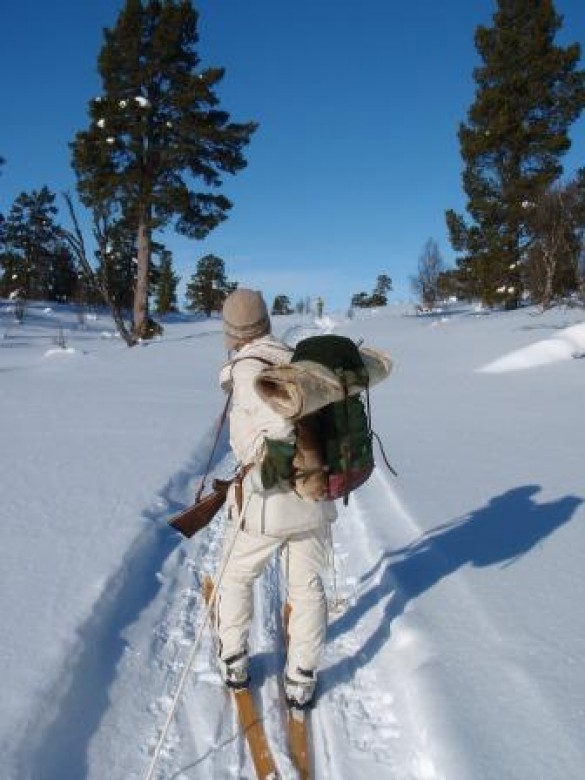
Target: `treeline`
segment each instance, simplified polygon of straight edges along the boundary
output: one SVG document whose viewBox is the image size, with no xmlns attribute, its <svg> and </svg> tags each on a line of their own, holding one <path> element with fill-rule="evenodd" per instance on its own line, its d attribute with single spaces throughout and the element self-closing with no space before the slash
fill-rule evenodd
<svg viewBox="0 0 585 780">
<path fill-rule="evenodd" d="M 80 263 L 72 245 L 73 234 L 58 221 L 57 196 L 45 185 L 38 191 L 22 192 L 15 200 L 6 216 L 0 215 L 0 297 L 24 300 L 43 300 L 63 303 L 72 302 L 84 306 L 104 303 L 101 286 L 106 287 L 112 299 L 121 310 L 132 308 L 136 258 L 133 233 L 123 230 L 120 223 L 110 234 L 110 242 L 102 256 L 96 251 L 97 262 L 88 273 Z M 150 291 L 154 298 L 156 311 L 161 314 L 176 310 L 178 277 L 173 273 L 171 253 L 159 244 L 154 244 L 152 250 L 158 262 L 152 264 L 150 279 Z"/>
<path fill-rule="evenodd" d="M 71 302 L 82 308 L 108 302 L 119 317 L 133 306 L 136 277 L 137 250 L 135 233 L 121 221 L 107 230 L 107 242 L 97 231 L 98 246 L 93 263 L 89 263 L 86 248 L 73 211 L 74 230 L 64 227 L 58 219 L 57 196 L 46 185 L 41 190 L 21 193 L 15 200 L 5 218 L 0 214 L 0 298 L 10 298 L 22 302 L 38 300 L 63 303 Z M 195 270 L 187 284 L 185 295 L 188 310 L 209 315 L 221 311 L 225 297 L 237 287 L 238 283 L 227 278 L 224 259 L 209 253 L 197 261 Z M 154 311 L 158 316 L 178 311 L 177 289 L 180 278 L 173 270 L 172 255 L 161 243 L 152 241 L 148 296 L 152 298 Z M 320 298 L 304 297 L 292 305 L 288 295 L 277 294 L 271 308 L 271 314 L 313 313 L 320 317 L 323 313 L 324 301 Z M 387 302 L 387 294 L 392 288 L 392 280 L 385 274 L 380 274 L 372 295 L 362 292 L 353 296 L 351 305 L 357 307 L 384 306 Z M 150 327 L 156 333 L 158 325 L 151 320 Z M 67 206 L 72 202 L 66 198 Z"/>
<path fill-rule="evenodd" d="M 198 14 L 191 4 L 169 0 L 126 0 L 114 27 L 106 30 L 97 65 L 102 84 L 101 95 L 88 103 L 89 122 L 70 143 L 78 195 L 89 216 L 92 251 L 70 197 L 64 196 L 70 220 L 68 229 L 57 223 L 56 195 L 46 187 L 19 195 L 6 215 L 0 215 L 0 294 L 52 300 L 106 301 L 129 345 L 157 331 L 148 307 L 152 298 L 156 313 L 175 309 L 178 279 L 173 270 L 171 252 L 158 240 L 169 226 L 186 236 L 200 240 L 227 218 L 232 204 L 220 191 L 225 175 L 234 175 L 247 165 L 243 154 L 256 129 L 256 122 L 235 123 L 220 106 L 216 91 L 225 73 L 221 67 L 202 67 L 198 54 Z M 450 243 L 455 253 L 454 267 L 447 268 L 434 239 L 424 245 L 411 281 L 414 294 L 429 308 L 447 297 L 481 301 L 484 306 L 514 308 L 529 300 L 545 308 L 560 300 L 585 299 L 585 166 L 568 174 L 561 163 L 570 146 L 569 130 L 585 108 L 585 70 L 581 68 L 579 44 L 559 45 L 556 40 L 563 23 L 551 0 L 497 0 L 491 26 L 479 25 L 474 39 L 480 62 L 473 72 L 477 91 L 457 134 L 463 166 L 462 183 L 466 198 L 465 214 L 448 208 L 445 214 Z M 200 260 L 186 290 L 189 308 L 211 314 L 237 283 L 226 278 L 223 260 L 209 254 Z M 360 291 L 351 297 L 351 307 L 385 306 L 392 282 L 387 274 L 380 274 L 371 292 Z M 284 294 L 277 295 L 271 310 L 285 314 L 300 309 Z"/>
</svg>

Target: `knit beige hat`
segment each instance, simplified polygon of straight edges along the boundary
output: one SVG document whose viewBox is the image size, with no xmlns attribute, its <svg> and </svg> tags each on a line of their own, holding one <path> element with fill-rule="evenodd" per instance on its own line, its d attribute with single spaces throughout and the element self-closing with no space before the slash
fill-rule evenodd
<svg viewBox="0 0 585 780">
<path fill-rule="evenodd" d="M 239 347 L 271 332 L 270 321 L 266 305 L 261 293 L 253 290 L 243 288 L 237 289 L 226 298 L 223 307 L 223 326 L 226 345 L 230 349 Z"/>
</svg>

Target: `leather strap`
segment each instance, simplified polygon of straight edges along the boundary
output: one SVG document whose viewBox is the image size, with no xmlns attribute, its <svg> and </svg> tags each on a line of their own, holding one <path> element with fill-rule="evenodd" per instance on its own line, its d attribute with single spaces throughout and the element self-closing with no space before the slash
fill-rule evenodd
<svg viewBox="0 0 585 780">
<path fill-rule="evenodd" d="M 202 496 L 205 484 L 218 443 L 222 429 L 226 421 L 231 400 L 234 392 L 231 389 L 227 397 L 219 422 L 215 438 L 206 466 L 201 484 L 195 498 L 195 503 L 198 503 Z"/>
</svg>

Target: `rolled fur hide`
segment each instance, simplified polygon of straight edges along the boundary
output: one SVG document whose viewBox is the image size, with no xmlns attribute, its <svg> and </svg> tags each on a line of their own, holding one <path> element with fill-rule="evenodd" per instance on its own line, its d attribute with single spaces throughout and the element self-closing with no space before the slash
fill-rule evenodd
<svg viewBox="0 0 585 780">
<path fill-rule="evenodd" d="M 276 413 L 285 418 L 294 421 L 314 412 L 330 403 L 342 400 L 344 396 L 343 386 L 336 374 L 321 364 L 310 361 L 300 361 L 293 363 L 263 369 L 255 379 L 255 388 L 259 395 Z M 392 362 L 389 356 L 382 352 L 369 348 L 362 347 L 359 351 L 369 376 L 369 387 L 374 386 L 388 377 L 392 367 Z M 350 384 L 348 389 L 350 395 L 358 394 L 364 390 L 363 384 Z"/>
</svg>

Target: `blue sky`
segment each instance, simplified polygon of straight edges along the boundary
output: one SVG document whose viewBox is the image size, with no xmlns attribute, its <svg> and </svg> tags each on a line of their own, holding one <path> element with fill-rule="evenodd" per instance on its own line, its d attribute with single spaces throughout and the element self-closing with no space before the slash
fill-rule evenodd
<svg viewBox="0 0 585 780">
<path fill-rule="evenodd" d="M 204 65 L 226 66 L 226 76 L 218 94 L 234 121 L 258 120 L 260 127 L 247 151 L 248 169 L 227 181 L 223 191 L 235 202 L 230 218 L 204 241 L 186 240 L 168 230 L 164 240 L 173 251 L 176 269 L 186 283 L 201 256 L 212 251 L 225 260 L 229 278 L 263 290 L 270 303 L 275 294 L 287 294 L 293 303 L 305 296 L 323 296 L 328 307 L 346 307 L 353 293 L 372 290 L 378 273 L 388 273 L 394 281 L 393 300 L 409 296 L 409 282 L 426 239 L 435 238 L 447 263 L 453 259 L 444 223 L 445 208 L 464 209 L 457 130 L 474 96 L 472 69 L 478 63 L 472 37 L 478 24 L 490 23 L 496 0 L 411 0 L 404 4 L 389 0 L 295 0 L 202 0 L 196 4 L 200 12 L 200 51 Z M 0 128 L 0 154 L 8 160 L 0 179 L 0 210 L 6 211 L 18 193 L 48 185 L 54 192 L 75 191 L 68 144 L 87 123 L 87 101 L 101 92 L 95 63 L 103 41 L 102 28 L 114 25 L 123 0 L 24 0 L 3 4 L 0 56 L 3 110 Z M 585 3 L 581 0 L 557 0 L 556 9 L 566 18 L 560 41 L 585 43 Z M 573 128 L 573 148 L 564 160 L 567 174 L 585 163 L 585 123 L 582 118 Z"/>
</svg>

